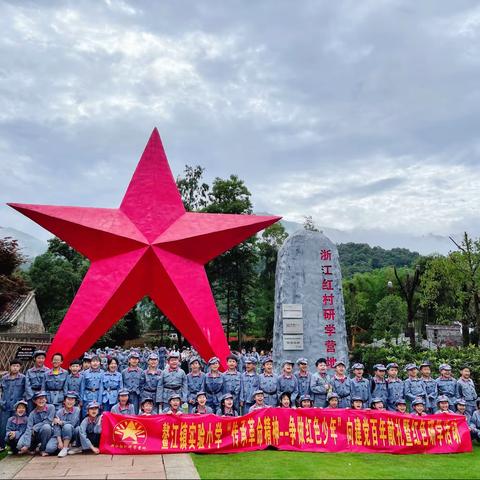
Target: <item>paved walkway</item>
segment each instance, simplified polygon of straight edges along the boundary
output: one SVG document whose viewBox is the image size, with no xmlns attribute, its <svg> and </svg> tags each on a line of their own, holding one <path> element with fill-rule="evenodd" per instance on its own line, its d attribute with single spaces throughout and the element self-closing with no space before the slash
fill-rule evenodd
<svg viewBox="0 0 480 480">
<path fill-rule="evenodd" d="M 62 459 L 55 456 L 47 457 L 39 457 L 9 456 L 0 462 L 0 479 L 66 479 L 70 480 L 77 479 L 171 479 L 199 479 L 198 473 L 189 454 L 151 455 L 104 455 L 81 454 L 73 456 L 69 456 Z"/>
</svg>

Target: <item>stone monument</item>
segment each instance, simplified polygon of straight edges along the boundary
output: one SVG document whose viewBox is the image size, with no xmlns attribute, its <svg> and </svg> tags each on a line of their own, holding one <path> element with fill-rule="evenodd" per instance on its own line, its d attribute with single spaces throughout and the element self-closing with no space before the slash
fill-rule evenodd
<svg viewBox="0 0 480 480">
<path fill-rule="evenodd" d="M 273 341 L 273 358 L 276 368 L 280 368 L 282 359 L 290 359 L 294 361 L 301 357 L 308 358 L 310 371 L 314 371 L 316 359 L 324 356 L 330 369 L 337 360 L 343 360 L 348 365 L 348 353 L 342 280 L 338 251 L 334 243 L 321 232 L 302 229 L 289 236 L 280 250 L 278 256 L 276 271 L 275 310 Z"/>
</svg>

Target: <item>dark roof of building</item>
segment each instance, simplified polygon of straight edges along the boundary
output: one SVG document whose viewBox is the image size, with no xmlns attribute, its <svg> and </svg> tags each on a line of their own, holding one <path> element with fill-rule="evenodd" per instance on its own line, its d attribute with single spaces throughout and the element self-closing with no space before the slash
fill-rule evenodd
<svg viewBox="0 0 480 480">
<path fill-rule="evenodd" d="M 16 298 L 8 303 L 0 314 L 0 326 L 5 326 L 14 325 L 17 315 L 31 299 L 33 296 L 33 292 L 23 295 L 21 295 Z"/>
</svg>

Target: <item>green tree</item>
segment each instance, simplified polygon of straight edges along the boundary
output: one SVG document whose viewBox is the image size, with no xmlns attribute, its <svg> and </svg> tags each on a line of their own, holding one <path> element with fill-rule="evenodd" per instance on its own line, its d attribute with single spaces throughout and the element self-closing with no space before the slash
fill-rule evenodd
<svg viewBox="0 0 480 480">
<path fill-rule="evenodd" d="M 316 226 L 313 220 L 312 216 L 305 216 L 304 219 L 303 228 L 306 230 L 310 231 L 314 231 L 318 232 L 319 230 Z"/>
<path fill-rule="evenodd" d="M 256 247 L 256 237 L 252 237 L 213 260 L 207 265 L 207 273 L 213 285 L 213 289 L 220 311 L 226 319 L 227 338 L 229 338 L 232 326 L 236 327 L 240 345 L 242 341 L 242 336 L 248 325 L 251 315 L 247 315 L 252 307 L 253 303 L 253 292 L 255 284 L 255 270 L 258 258 Z M 228 179 L 215 178 L 209 197 L 209 203 L 204 211 L 209 213 L 252 214 L 251 194 L 243 181 L 235 175 L 231 175 Z"/>
<path fill-rule="evenodd" d="M 176 181 L 177 187 L 180 193 L 184 206 L 187 211 L 199 211 L 207 206 L 209 202 L 209 185 L 202 181 L 203 174 L 205 169 L 200 166 L 191 167 L 193 166 L 185 165 L 183 176 L 178 176 Z"/>
<path fill-rule="evenodd" d="M 397 338 L 400 333 L 405 330 L 407 317 L 407 307 L 404 301 L 398 295 L 387 295 L 377 303 L 372 328 L 373 326 L 373 333 L 376 338 L 384 338 L 388 340 L 393 338 Z"/>
<path fill-rule="evenodd" d="M 26 284 L 18 269 L 25 262 L 25 258 L 21 252 L 17 240 L 10 237 L 6 237 L 0 240 L 0 313 L 8 303 L 20 295 L 24 294 L 28 289 Z"/>
<path fill-rule="evenodd" d="M 255 289 L 255 294 L 253 311 L 258 326 L 265 338 L 272 338 L 273 331 L 274 315 L 275 277 L 277 259 L 279 250 L 288 236 L 282 224 L 277 222 L 264 230 L 257 244 L 259 263 L 259 271 L 257 283 Z"/>
</svg>

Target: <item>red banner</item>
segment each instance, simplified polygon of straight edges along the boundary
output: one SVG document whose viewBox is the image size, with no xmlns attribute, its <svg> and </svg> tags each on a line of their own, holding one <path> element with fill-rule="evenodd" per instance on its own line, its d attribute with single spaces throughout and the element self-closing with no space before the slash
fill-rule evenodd
<svg viewBox="0 0 480 480">
<path fill-rule="evenodd" d="M 241 417 L 220 417 L 213 415 L 183 415 L 127 416 L 105 413 L 102 420 L 101 453 L 112 454 L 153 454 L 194 452 L 211 453 L 227 453 L 251 451 L 274 447 L 280 450 L 326 452 L 395 453 L 400 454 L 423 453 L 457 453 L 471 451 L 472 445 L 469 430 L 464 416 L 447 414 L 418 417 L 391 412 L 383 412 L 367 410 L 355 411 L 348 409 L 299 409 L 265 408 Z"/>
</svg>

